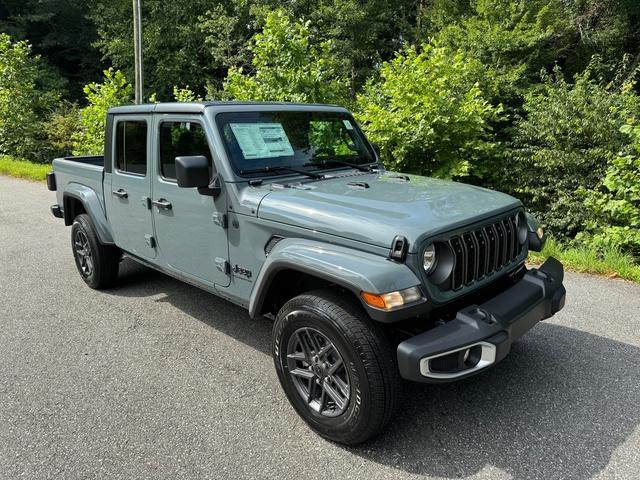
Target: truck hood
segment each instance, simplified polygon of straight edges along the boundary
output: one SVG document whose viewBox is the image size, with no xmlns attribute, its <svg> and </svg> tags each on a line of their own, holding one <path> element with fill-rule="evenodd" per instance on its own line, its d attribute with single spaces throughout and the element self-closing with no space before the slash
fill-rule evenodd
<svg viewBox="0 0 640 480">
<path fill-rule="evenodd" d="M 390 247 L 395 236 L 400 234 L 408 239 L 411 253 L 426 237 L 467 225 L 520 206 L 521 202 L 510 196 L 499 192 L 460 183 L 412 175 L 403 175 L 408 181 L 391 172 L 350 175 L 290 186 L 285 188 L 274 186 L 261 202 L 257 213 L 259 218 L 279 222 L 383 247 Z"/>
</svg>

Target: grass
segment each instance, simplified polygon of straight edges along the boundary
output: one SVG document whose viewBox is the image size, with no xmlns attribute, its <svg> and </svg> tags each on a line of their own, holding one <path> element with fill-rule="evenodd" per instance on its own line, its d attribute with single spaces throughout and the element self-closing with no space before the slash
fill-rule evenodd
<svg viewBox="0 0 640 480">
<path fill-rule="evenodd" d="M 20 160 L 7 156 L 0 156 L 0 174 L 26 179 L 38 181 L 44 181 L 47 172 L 51 171 L 52 167 L 50 164 L 43 164 L 35 163 L 24 160 Z"/>
<path fill-rule="evenodd" d="M 612 248 L 599 251 L 589 247 L 565 247 L 553 239 L 549 238 L 542 252 L 531 252 L 528 259 L 532 263 L 542 263 L 551 255 L 563 263 L 566 269 L 578 272 L 603 275 L 613 278 L 618 277 L 640 283 L 640 265 L 634 262 L 632 257 Z"/>
</svg>

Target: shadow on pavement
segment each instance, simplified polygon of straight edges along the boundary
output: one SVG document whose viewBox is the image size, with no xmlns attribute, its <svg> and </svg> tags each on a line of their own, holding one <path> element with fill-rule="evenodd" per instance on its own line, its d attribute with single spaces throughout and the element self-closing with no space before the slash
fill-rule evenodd
<svg viewBox="0 0 640 480">
<path fill-rule="evenodd" d="M 405 384 L 401 408 L 387 431 L 375 440 L 355 448 L 344 448 L 354 455 L 410 473 L 463 479 L 491 467 L 507 472 L 514 478 L 579 479 L 592 478 L 606 466 L 616 448 L 623 444 L 640 422 L 640 348 L 581 331 L 543 322 L 512 347 L 512 353 L 500 364 L 484 373 L 460 382 L 441 385 Z M 244 310 L 205 292 L 140 266 L 123 265 L 121 287 L 110 292 L 114 295 L 140 297 L 168 293 L 162 299 L 194 318 L 266 354 L 270 354 L 271 321 L 250 319 Z"/>
</svg>

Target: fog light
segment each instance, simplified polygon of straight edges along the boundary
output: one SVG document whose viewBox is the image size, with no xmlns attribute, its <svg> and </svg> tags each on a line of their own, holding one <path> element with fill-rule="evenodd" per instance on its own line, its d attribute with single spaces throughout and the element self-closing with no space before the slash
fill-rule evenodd
<svg viewBox="0 0 640 480">
<path fill-rule="evenodd" d="M 398 291 L 382 294 L 378 294 L 367 292 L 361 292 L 361 297 L 369 306 L 387 311 L 396 309 L 423 299 L 420 289 L 418 286 Z"/>
</svg>

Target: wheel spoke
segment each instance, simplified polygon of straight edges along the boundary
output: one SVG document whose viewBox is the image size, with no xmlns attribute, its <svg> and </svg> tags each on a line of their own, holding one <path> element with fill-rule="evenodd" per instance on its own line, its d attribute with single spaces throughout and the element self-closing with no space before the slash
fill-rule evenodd
<svg viewBox="0 0 640 480">
<path fill-rule="evenodd" d="M 326 406 L 326 400 L 327 396 L 326 391 L 323 387 L 322 389 L 322 392 L 319 401 L 319 412 L 322 413 Z"/>
<path fill-rule="evenodd" d="M 289 354 L 288 353 L 287 358 L 299 361 L 303 361 L 306 362 L 307 358 L 307 357 L 304 352 L 294 352 L 296 353 Z"/>
<path fill-rule="evenodd" d="M 310 341 L 310 345 L 313 350 L 313 351 L 317 356 L 319 353 L 319 347 L 317 341 L 314 337 L 312 331 L 311 333 L 309 329 L 306 329 L 305 332 Z"/>
<path fill-rule="evenodd" d="M 315 376 L 313 372 L 305 369 L 300 368 L 296 368 L 296 369 L 290 371 L 290 374 L 299 377 L 307 379 L 313 379 Z"/>
<path fill-rule="evenodd" d="M 349 395 L 349 388 L 348 386 L 339 376 L 335 375 L 328 378 L 334 382 L 344 397 L 348 397 Z"/>
<path fill-rule="evenodd" d="M 321 359 L 332 349 L 334 348 L 333 344 L 330 342 L 329 341 L 326 345 L 319 349 L 318 353 L 317 354 Z"/>
<path fill-rule="evenodd" d="M 85 260 L 89 275 L 93 270 L 93 267 L 92 260 L 90 255 L 85 256 Z"/>
<path fill-rule="evenodd" d="M 345 399 L 330 385 L 329 385 L 328 381 L 325 381 L 323 388 L 330 398 L 334 401 L 336 405 L 340 410 L 344 409 L 345 405 Z"/>
<path fill-rule="evenodd" d="M 313 398 L 313 394 L 315 390 L 316 386 L 316 381 L 313 377 L 309 379 L 308 385 L 307 400 L 308 405 L 312 402 Z"/>
<path fill-rule="evenodd" d="M 342 366 L 343 362 L 341 358 L 338 358 L 334 364 L 330 367 L 327 373 L 328 377 L 332 375 Z"/>
<path fill-rule="evenodd" d="M 312 354 L 311 349 L 304 336 L 299 333 L 298 332 L 297 337 L 300 344 L 300 345 L 308 363 L 311 363 L 312 359 Z"/>
</svg>

